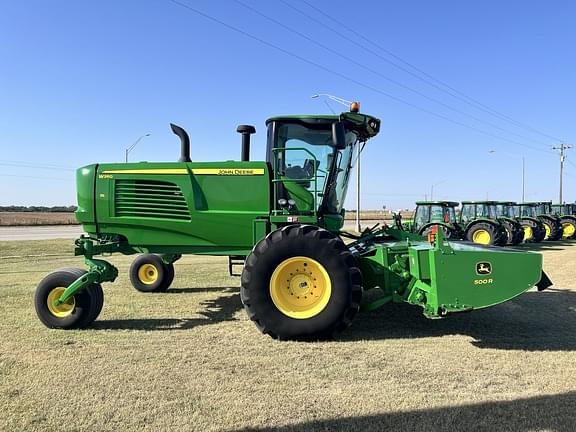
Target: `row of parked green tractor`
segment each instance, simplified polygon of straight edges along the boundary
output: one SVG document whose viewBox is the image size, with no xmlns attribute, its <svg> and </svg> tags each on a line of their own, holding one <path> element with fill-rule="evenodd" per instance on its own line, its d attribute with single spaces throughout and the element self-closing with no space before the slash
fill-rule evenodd
<svg viewBox="0 0 576 432">
<path fill-rule="evenodd" d="M 463 201 L 459 209 L 459 203 L 451 201 L 418 201 L 413 221 L 403 222 L 399 215 L 395 215 L 395 224 L 397 229 L 404 232 L 407 237 L 416 236 L 428 236 L 441 229 L 446 238 L 456 240 L 465 240 L 483 245 L 506 246 L 547 241 L 555 241 L 565 239 L 576 239 L 576 204 L 553 204 L 549 202 L 539 202 L 519 203 L 504 201 Z"/>
</svg>

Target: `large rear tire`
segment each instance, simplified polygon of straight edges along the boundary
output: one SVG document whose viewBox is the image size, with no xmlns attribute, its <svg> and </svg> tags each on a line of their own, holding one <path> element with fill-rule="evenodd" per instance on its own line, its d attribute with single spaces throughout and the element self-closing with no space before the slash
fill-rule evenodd
<svg viewBox="0 0 576 432">
<path fill-rule="evenodd" d="M 509 221 L 505 220 L 501 222 L 506 232 L 505 246 L 506 245 L 514 245 L 517 238 L 517 237 L 514 225 Z"/>
<path fill-rule="evenodd" d="M 273 232 L 256 244 L 251 253 L 246 259 L 241 279 L 241 300 L 248 315 L 262 333 L 267 334 L 274 338 L 286 340 L 311 340 L 328 339 L 349 326 L 358 311 L 362 295 L 361 280 L 361 273 L 354 258 L 340 238 L 320 227 L 309 225 L 289 225 Z"/>
<path fill-rule="evenodd" d="M 576 238 L 576 218 L 570 217 L 562 217 L 560 223 L 561 221 L 562 231 L 562 237 L 565 239 L 572 239 Z"/>
<path fill-rule="evenodd" d="M 103 289 L 100 284 L 93 283 L 77 293 L 66 302 L 58 306 L 53 303 L 58 299 L 69 285 L 88 272 L 84 270 L 76 268 L 64 268 L 51 273 L 40 282 L 35 293 L 35 307 L 38 318 L 47 328 L 72 329 L 85 328 L 97 318 L 102 309 L 104 301 Z"/>
<path fill-rule="evenodd" d="M 544 241 L 546 235 L 546 231 L 543 224 L 541 222 L 539 223 L 534 223 L 533 230 L 534 234 L 533 241 L 536 242 L 540 242 Z"/>
<path fill-rule="evenodd" d="M 498 233 L 496 227 L 490 224 L 483 222 L 479 222 L 471 225 L 468 229 L 466 233 L 466 240 L 479 244 L 486 245 L 494 245 L 498 244 L 499 238 Z"/>
<path fill-rule="evenodd" d="M 545 234 L 544 241 L 552 241 L 559 240 L 562 235 L 561 228 L 557 222 L 553 219 L 548 217 L 542 217 L 541 221 L 544 226 Z"/>
</svg>

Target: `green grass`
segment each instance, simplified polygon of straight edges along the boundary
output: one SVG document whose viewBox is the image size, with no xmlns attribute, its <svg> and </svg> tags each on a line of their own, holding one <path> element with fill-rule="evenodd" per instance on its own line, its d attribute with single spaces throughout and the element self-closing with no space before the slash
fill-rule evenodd
<svg viewBox="0 0 576 432">
<path fill-rule="evenodd" d="M 540 293 L 531 291 L 511 302 L 489 309 L 438 321 L 425 320 L 418 309 L 399 304 L 359 316 L 352 327 L 335 341 L 318 343 L 278 342 L 260 334 L 244 314 L 239 297 L 239 280 L 227 275 L 226 258 L 186 257 L 177 263 L 173 288 L 166 294 L 141 294 L 130 287 L 127 272 L 131 257 L 111 257 L 121 271 L 117 282 L 104 285 L 106 299 L 102 314 L 91 329 L 80 331 L 47 330 L 36 318 L 32 302 L 35 284 L 48 272 L 61 267 L 82 265 L 81 259 L 71 256 L 72 241 L 0 242 L 0 406 L 0 430 L 125 431 L 186 431 L 293 430 L 320 431 L 441 430 L 450 431 L 493 430 L 536 431 L 576 431 L 576 288 L 572 273 L 576 247 L 564 244 L 543 250 L 546 269 L 557 285 L 553 290 Z"/>
</svg>

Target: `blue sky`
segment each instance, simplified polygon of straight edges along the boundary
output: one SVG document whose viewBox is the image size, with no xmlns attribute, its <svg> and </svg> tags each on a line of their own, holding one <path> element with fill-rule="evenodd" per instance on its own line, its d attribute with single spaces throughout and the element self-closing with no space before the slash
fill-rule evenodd
<svg viewBox="0 0 576 432">
<path fill-rule="evenodd" d="M 366 146 L 362 167 L 362 204 L 365 209 L 412 207 L 415 200 L 425 198 L 433 185 L 435 199 L 521 199 L 521 156 L 526 160 L 527 200 L 558 199 L 559 157 L 549 149 L 560 142 L 491 115 L 459 100 L 390 64 L 385 49 L 477 101 L 547 135 L 575 144 L 576 34 L 576 3 L 568 1 L 436 1 L 377 2 L 313 1 L 315 7 L 359 32 L 370 44 L 339 25 L 340 37 L 319 24 L 336 25 L 301 0 L 178 1 L 308 61 L 303 61 L 239 33 L 168 0 L 91 2 L 6 0 L 0 6 L 0 205 L 74 205 L 74 168 L 88 163 L 122 161 L 124 149 L 148 132 L 131 154 L 131 160 L 168 161 L 178 159 L 178 141 L 167 126 L 171 121 L 186 128 L 192 139 L 192 160 L 202 161 L 239 159 L 240 138 L 235 131 L 237 124 L 254 124 L 257 130 L 252 151 L 253 159 L 264 159 L 264 120 L 272 115 L 330 113 L 324 101 L 309 96 L 325 92 L 362 103 L 362 111 L 381 117 L 382 133 Z M 576 200 L 576 149 L 568 150 L 564 194 L 567 201 Z M 308 40 L 254 12 L 251 8 L 307 36 Z M 355 185 L 351 185 L 347 207 L 353 208 Z M 331 52 L 313 43 L 310 39 L 330 48 Z M 342 108 L 330 102 L 334 111 Z"/>
</svg>

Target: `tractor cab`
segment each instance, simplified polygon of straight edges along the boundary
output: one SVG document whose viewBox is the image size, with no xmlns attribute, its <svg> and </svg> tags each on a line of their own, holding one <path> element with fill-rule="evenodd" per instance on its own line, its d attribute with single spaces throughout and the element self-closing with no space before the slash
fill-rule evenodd
<svg viewBox="0 0 576 432">
<path fill-rule="evenodd" d="M 541 202 L 535 203 L 536 211 L 538 215 L 552 215 L 552 204 L 549 200 L 548 202 Z"/>
<path fill-rule="evenodd" d="M 538 217 L 542 220 L 546 233 L 545 240 L 558 240 L 562 239 L 563 235 L 562 224 L 560 219 L 561 218 L 554 214 L 552 208 L 552 204 L 551 200 L 546 202 L 541 202 L 535 203 L 536 212 Z"/>
<path fill-rule="evenodd" d="M 516 205 L 519 207 L 518 213 L 521 218 L 529 218 L 538 220 L 542 223 L 544 230 L 544 234 L 543 238 L 537 241 L 547 240 L 552 241 L 561 239 L 563 235 L 561 222 L 559 217 L 555 216 L 552 212 L 551 202 L 528 202 Z"/>
<path fill-rule="evenodd" d="M 444 233 L 447 238 L 461 238 L 455 210 L 458 205 L 458 202 L 444 201 L 417 201 L 413 222 L 410 230 L 414 233 L 421 235 L 428 235 L 434 226 L 441 227 Z"/>
<path fill-rule="evenodd" d="M 565 204 L 552 204 L 552 213 L 558 216 L 567 216 L 576 215 L 576 204 L 569 204 L 563 203 Z"/>
<path fill-rule="evenodd" d="M 501 202 L 497 202 L 496 207 L 496 214 L 498 218 L 506 218 L 517 219 L 516 208 L 516 202 L 502 201 Z"/>
<path fill-rule="evenodd" d="M 565 204 L 555 204 L 551 205 L 551 210 L 552 214 L 560 218 L 560 222 L 562 227 L 562 235 L 563 239 L 576 239 L 576 204 Z"/>
<path fill-rule="evenodd" d="M 463 201 L 460 216 L 459 222 L 464 231 L 466 239 L 475 243 L 502 246 L 508 244 L 512 244 L 519 235 L 518 233 L 519 227 L 509 224 L 508 229 L 500 218 L 498 218 L 497 206 L 498 202 L 494 201 Z"/>
<path fill-rule="evenodd" d="M 342 226 L 344 213 L 343 207 L 353 164 L 354 165 L 357 146 L 363 146 L 366 141 L 378 133 L 380 122 L 377 118 L 355 112 L 346 112 L 336 116 L 288 116 L 274 117 L 267 120 L 268 135 L 267 150 L 267 162 L 272 169 L 273 177 L 273 206 L 271 216 L 281 216 L 290 215 L 317 218 L 319 223 L 330 230 L 337 230 Z"/>
</svg>

